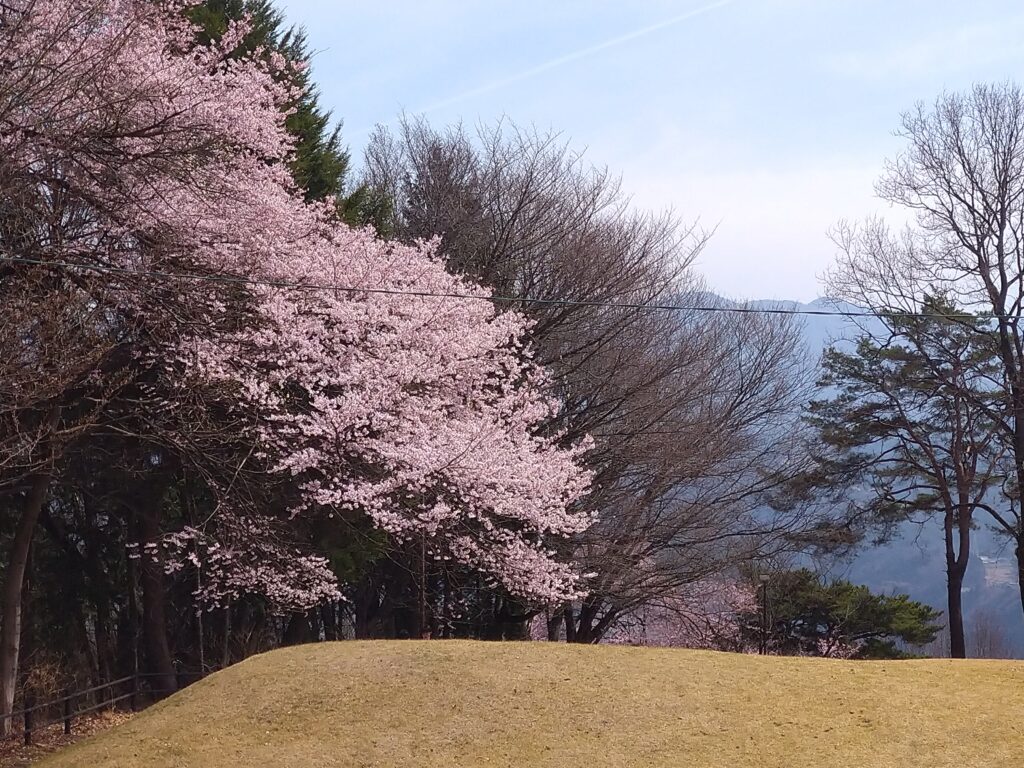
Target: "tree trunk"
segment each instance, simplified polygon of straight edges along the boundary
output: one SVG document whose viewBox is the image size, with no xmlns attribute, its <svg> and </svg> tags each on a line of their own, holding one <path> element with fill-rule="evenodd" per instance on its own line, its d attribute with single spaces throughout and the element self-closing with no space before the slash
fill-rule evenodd
<svg viewBox="0 0 1024 768">
<path fill-rule="evenodd" d="M 564 621 L 565 628 L 566 642 L 571 643 L 576 642 L 576 623 L 573 609 L 571 605 L 567 605 L 563 610 L 562 614 Z"/>
<path fill-rule="evenodd" d="M 34 617 L 34 607 L 32 597 L 33 562 L 32 551 L 34 547 L 30 546 L 25 568 L 22 592 L 21 653 L 23 671 L 22 676 L 22 683 L 23 701 L 26 708 L 34 706 L 36 702 L 36 692 L 34 688 L 31 672 L 31 666 L 35 652 Z"/>
<path fill-rule="evenodd" d="M 99 679 L 95 684 L 104 683 L 114 679 L 112 669 L 114 665 L 114 658 L 112 638 L 110 626 L 110 605 L 107 596 L 98 594 L 105 588 L 98 585 L 95 589 L 92 602 L 95 616 L 94 627 L 96 646 L 96 660 Z"/>
<path fill-rule="evenodd" d="M 372 574 L 366 574 L 356 587 L 352 598 L 353 606 L 354 634 L 356 639 L 369 639 L 374 637 L 374 625 L 379 613 L 380 601 L 376 577 Z"/>
<path fill-rule="evenodd" d="M 428 618 L 428 593 L 426 545 L 426 534 L 422 533 L 419 552 L 419 576 L 417 580 L 418 606 L 416 621 L 416 631 L 413 637 L 420 639 L 431 639 L 431 630 Z"/>
<path fill-rule="evenodd" d="M 74 561 L 83 575 L 85 599 L 73 601 L 72 610 L 81 633 L 80 643 L 90 657 L 96 685 L 115 679 L 114 670 L 116 666 L 116 642 L 111 631 L 111 593 L 105 569 L 100 556 L 101 546 L 95 531 L 95 515 L 90 505 L 83 500 L 83 511 L 85 522 L 85 531 L 83 537 L 84 551 L 80 551 L 78 543 L 72 541 L 67 528 L 60 519 L 55 517 L 44 507 L 40 513 L 40 521 L 47 534 L 62 551 L 65 557 Z M 92 634 L 90 634 L 87 613 L 91 609 L 93 613 Z M 95 645 L 95 654 L 91 651 Z"/>
<path fill-rule="evenodd" d="M 1014 406 L 1014 440 L 1013 444 L 1017 484 L 1018 489 L 1024 489 L 1024 391 L 1020 385 L 1019 379 L 1015 378 L 1016 385 L 1012 387 L 1012 391 Z M 1016 554 L 1018 566 L 1018 581 L 1022 607 L 1024 611 L 1024 498 L 1018 500 L 1018 516 L 1016 522 Z M 1004 330 L 1002 321 L 999 329 Z"/>
<path fill-rule="evenodd" d="M 23 584 L 34 531 L 45 500 L 51 474 L 48 470 L 34 477 L 16 529 L 6 570 L 0 620 L 0 692 L 0 735 L 9 735 L 13 727 L 11 716 L 17 682 L 21 632 Z"/>
<path fill-rule="evenodd" d="M 962 607 L 962 577 L 949 576 L 947 583 L 948 626 L 950 638 L 950 658 L 966 658 L 966 645 Z"/>
<path fill-rule="evenodd" d="M 140 578 L 142 589 L 142 631 L 146 661 L 146 671 L 158 697 L 163 697 L 177 690 L 177 682 L 167 634 L 165 574 L 159 547 L 160 534 L 159 497 L 148 499 L 140 505 L 139 516 L 140 538 Z"/>
<path fill-rule="evenodd" d="M 328 603 L 321 606 L 321 618 L 324 628 L 324 639 L 327 641 L 335 641 L 339 639 L 337 607 L 336 603 Z"/>
<path fill-rule="evenodd" d="M 282 646 L 288 646 L 304 644 L 310 642 L 312 634 L 312 629 L 309 615 L 305 612 L 292 612 L 289 617 L 282 638 Z"/>
<path fill-rule="evenodd" d="M 127 603 L 127 620 L 128 632 L 126 649 L 128 657 L 128 666 L 133 677 L 137 680 L 140 669 L 139 643 L 140 635 L 138 597 L 138 571 L 136 558 L 128 557 L 126 561 Z M 130 540 L 137 540 L 134 521 L 134 514 L 129 517 L 129 534 Z"/>
<path fill-rule="evenodd" d="M 199 666 L 199 678 L 206 676 L 205 636 L 202 606 L 198 605 L 195 608 L 196 628 L 197 651 Z"/>
<path fill-rule="evenodd" d="M 83 512 L 85 519 L 85 526 L 83 568 L 91 584 L 88 590 L 95 617 L 94 627 L 98 676 L 97 685 L 114 680 L 116 664 L 115 653 L 116 641 L 112 630 L 111 613 L 111 595 L 112 589 L 109 585 L 106 569 L 102 561 L 96 515 L 91 504 L 83 499 Z M 66 537 L 62 537 L 62 546 L 66 546 Z M 52 516 L 47 516 L 47 520 L 52 520 Z M 70 550 L 78 551 L 72 546 Z"/>
<path fill-rule="evenodd" d="M 519 599 L 508 596 L 504 596 L 500 599 L 495 619 L 501 628 L 501 640 L 521 641 L 530 639 L 530 623 L 536 614 L 531 611 L 528 605 Z"/>
<path fill-rule="evenodd" d="M 221 669 L 226 668 L 231 664 L 230 643 L 232 624 L 231 617 L 231 607 L 228 603 L 223 610 L 223 638 L 221 658 Z"/>
<path fill-rule="evenodd" d="M 957 516 L 951 509 L 945 516 L 944 527 L 947 575 L 947 616 L 951 658 L 966 658 L 966 642 L 964 628 L 962 601 L 963 578 L 969 561 L 970 549 L 970 515 L 961 508 Z"/>
<path fill-rule="evenodd" d="M 591 644 L 596 643 L 599 639 L 595 632 L 595 621 L 597 613 L 597 604 L 589 599 L 585 599 L 581 605 L 578 618 L 576 622 L 576 628 L 573 639 L 568 642 L 586 644 Z"/>
<path fill-rule="evenodd" d="M 1017 536 L 1015 551 L 1018 568 L 1018 583 L 1022 609 L 1024 611 L 1024 531 Z"/>
<path fill-rule="evenodd" d="M 547 638 L 549 642 L 556 642 L 560 640 L 563 618 L 563 611 L 560 609 L 548 617 L 547 622 Z"/>
</svg>

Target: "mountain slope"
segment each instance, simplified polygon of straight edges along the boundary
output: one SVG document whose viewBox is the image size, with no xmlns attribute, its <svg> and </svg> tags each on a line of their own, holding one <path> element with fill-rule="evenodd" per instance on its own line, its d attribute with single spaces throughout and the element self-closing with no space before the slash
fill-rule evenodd
<svg viewBox="0 0 1024 768">
<path fill-rule="evenodd" d="M 293 647 L 249 659 L 192 686 L 115 729 L 42 761 L 41 767 L 168 768 L 399 766 L 403 768 L 501 766 L 671 766 L 787 768 L 798 765 L 841 768 L 991 766 L 1014 765 L 1024 750 L 1024 663 L 984 661 L 844 662 L 820 659 L 761 657 L 681 650 L 535 643 L 412 642 L 349 642 Z"/>
</svg>

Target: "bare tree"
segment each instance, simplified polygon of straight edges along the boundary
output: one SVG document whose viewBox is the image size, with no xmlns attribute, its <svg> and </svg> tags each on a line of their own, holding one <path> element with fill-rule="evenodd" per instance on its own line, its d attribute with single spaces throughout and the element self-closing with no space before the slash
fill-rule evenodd
<svg viewBox="0 0 1024 768">
<path fill-rule="evenodd" d="M 971 621 L 970 635 L 970 657 L 975 658 L 1002 659 L 1011 659 L 1015 657 L 1010 640 L 997 615 L 990 610 L 983 608 L 974 614 Z"/>
</svg>

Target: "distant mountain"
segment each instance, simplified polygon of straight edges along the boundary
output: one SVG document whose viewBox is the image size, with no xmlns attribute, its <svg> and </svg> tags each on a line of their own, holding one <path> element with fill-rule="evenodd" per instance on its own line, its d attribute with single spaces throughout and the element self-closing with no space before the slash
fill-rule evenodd
<svg viewBox="0 0 1024 768">
<path fill-rule="evenodd" d="M 877 320 L 863 317 L 846 317 L 835 314 L 808 314 L 800 317 L 806 343 L 812 354 L 819 355 L 829 345 L 835 343 L 851 342 L 862 330 L 878 330 L 880 326 Z M 757 300 L 746 303 L 749 306 L 759 308 L 775 308 L 807 312 L 863 314 L 863 310 L 845 302 L 824 298 L 820 298 L 808 303 L 771 300 Z"/>
</svg>

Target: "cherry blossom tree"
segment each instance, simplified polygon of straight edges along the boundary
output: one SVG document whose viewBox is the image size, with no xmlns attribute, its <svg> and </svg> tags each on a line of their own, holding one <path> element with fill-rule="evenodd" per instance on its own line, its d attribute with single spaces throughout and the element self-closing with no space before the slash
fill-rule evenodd
<svg viewBox="0 0 1024 768">
<path fill-rule="evenodd" d="M 169 537 L 160 537 L 160 493 L 136 494 L 144 512 L 140 555 L 175 571 L 185 561 L 207 572 L 196 597 L 212 602 L 249 590 L 289 608 L 337 595 L 322 560 L 298 552 L 277 533 L 305 516 L 369 520 L 401 545 L 418 539 L 422 554 L 473 567 L 510 591 L 540 601 L 569 599 L 581 591 L 576 574 L 545 543 L 586 529 L 591 517 L 574 507 L 589 480 L 576 461 L 589 444 L 542 428 L 556 405 L 547 395 L 548 381 L 523 341 L 528 323 L 516 313 L 498 314 L 485 291 L 446 273 L 431 243 L 393 246 L 339 222 L 332 202 L 306 202 L 287 171 L 293 145 L 284 126 L 297 82 L 280 53 L 259 50 L 232 55 L 247 26 L 234 22 L 218 41 L 202 45 L 182 2 L 141 0 L 11 0 L 0 7 L 0 291 L 5 306 L 24 310 L 2 321 L 0 480 L 3 508 L 17 523 L 5 574 L 0 652 L 0 716 L 12 710 L 17 673 L 23 576 L 37 522 L 69 451 L 86 452 L 97 434 L 133 441 L 141 469 L 186 466 L 206 481 L 216 503 L 210 519 Z M 465 295 L 462 299 L 414 298 L 402 293 Z M 44 322 L 27 310 L 36 304 L 52 310 Z M 260 483 L 274 485 L 276 496 L 251 492 Z M 274 508 L 259 505 L 272 497 L 286 500 Z"/>
<path fill-rule="evenodd" d="M 588 446 L 559 447 L 560 434 L 539 434 L 538 429 L 557 409 L 557 402 L 543 396 L 548 381 L 522 342 L 526 323 L 517 313 L 496 314 L 489 302 L 428 298 L 416 300 L 392 292 L 408 290 L 486 297 L 486 292 L 446 273 L 429 245 L 411 247 L 381 242 L 368 231 L 337 228 L 317 242 L 309 237 L 295 263 L 299 274 L 343 275 L 362 290 L 329 291 L 269 288 L 261 290 L 260 323 L 225 337 L 186 339 L 179 354 L 193 375 L 229 385 L 229 393 L 253 418 L 252 426 L 271 470 L 292 477 L 300 490 L 291 514 L 366 515 L 399 542 L 422 541 L 430 558 L 449 559 L 485 573 L 519 596 L 551 602 L 577 593 L 575 573 L 542 543 L 547 535 L 568 536 L 586 529 L 591 519 L 571 506 L 586 489 L 587 475 L 578 469 L 575 458 Z"/>
<path fill-rule="evenodd" d="M 322 602 L 341 598 L 336 578 L 324 557 L 304 552 L 289 544 L 288 531 L 282 531 L 279 521 L 254 515 L 237 515 L 221 511 L 215 525 L 201 529 L 189 526 L 168 534 L 158 543 L 149 544 L 150 548 L 163 547 L 167 573 L 174 573 L 187 569 L 193 569 L 197 609 L 207 610 L 224 607 L 244 596 L 259 595 L 277 612 L 308 609 Z"/>
<path fill-rule="evenodd" d="M 279 200 L 290 194 L 275 163 L 288 155 L 278 106 L 289 92 L 272 74 L 281 57 L 262 65 L 230 61 L 227 55 L 242 30 L 236 25 L 218 45 L 195 46 L 180 3 L 18 0 L 0 5 L 0 256 L 0 285 L 5 311 L 0 333 L 3 361 L 2 433 L 3 509 L 16 523 L 6 569 L 0 635 L 0 712 L 11 711 L 18 663 L 22 583 L 36 524 L 67 452 L 99 433 L 141 436 L 180 446 L 191 438 L 163 394 L 156 362 L 187 326 L 201 324 L 211 305 L 223 305 L 223 287 L 193 281 L 188 289 L 159 275 L 222 273 L 226 251 L 245 245 L 222 237 L 232 210 L 248 211 L 238 193 L 279 186 Z M 255 172 L 253 188 L 242 183 L 249 171 Z M 236 232 L 245 231 L 246 223 L 235 216 Z M 147 600 L 160 590 L 143 589 Z M 151 507 L 161 494 L 149 493 Z M 154 431 L 159 421 L 171 430 Z"/>
<path fill-rule="evenodd" d="M 753 586 L 745 582 L 721 578 L 707 578 L 679 588 L 655 602 L 644 605 L 621 618 L 606 638 L 609 643 L 757 653 L 757 643 L 752 642 L 747 624 L 751 614 L 757 615 L 758 603 Z"/>
</svg>

